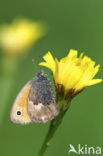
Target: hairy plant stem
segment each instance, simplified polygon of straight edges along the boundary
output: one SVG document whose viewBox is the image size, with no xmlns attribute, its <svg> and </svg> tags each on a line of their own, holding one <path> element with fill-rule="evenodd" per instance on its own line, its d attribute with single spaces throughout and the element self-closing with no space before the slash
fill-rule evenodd
<svg viewBox="0 0 103 156">
<path fill-rule="evenodd" d="M 68 104 L 67 103 L 66 105 L 67 101 L 65 101 L 65 105 L 67 106 L 64 110 L 64 107 L 62 107 L 60 113 L 55 119 L 51 121 L 49 129 L 46 136 L 43 144 L 37 156 L 43 156 L 46 151 L 46 150 L 50 144 L 51 140 L 53 137 L 55 133 L 62 121 L 65 114 L 69 107 L 70 103 L 70 100 Z M 63 101 L 59 101 L 59 105 L 61 105 L 61 103 L 64 103 L 64 99 Z M 64 106 L 63 104 L 62 106 Z"/>
</svg>

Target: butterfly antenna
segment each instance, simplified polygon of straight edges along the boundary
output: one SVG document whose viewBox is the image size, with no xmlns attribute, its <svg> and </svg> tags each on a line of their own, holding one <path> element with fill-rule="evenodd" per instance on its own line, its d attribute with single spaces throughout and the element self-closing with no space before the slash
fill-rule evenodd
<svg viewBox="0 0 103 156">
<path fill-rule="evenodd" d="M 39 68 L 35 62 L 33 58 L 32 61 L 32 62 L 37 72 L 39 69 Z"/>
</svg>

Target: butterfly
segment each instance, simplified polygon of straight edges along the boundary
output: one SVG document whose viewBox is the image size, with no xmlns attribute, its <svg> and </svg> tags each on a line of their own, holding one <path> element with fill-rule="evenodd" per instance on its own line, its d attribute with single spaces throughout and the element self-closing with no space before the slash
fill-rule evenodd
<svg viewBox="0 0 103 156">
<path fill-rule="evenodd" d="M 45 123 L 53 119 L 59 114 L 60 110 L 59 106 L 56 103 L 56 98 L 53 90 L 50 84 L 50 80 L 48 79 L 46 73 L 45 75 L 43 70 L 40 70 L 36 75 L 36 76 L 29 81 L 27 83 L 21 90 L 17 96 L 11 109 L 10 116 L 10 120 L 14 123 L 21 124 L 25 124 L 34 122 L 39 123 Z"/>
</svg>

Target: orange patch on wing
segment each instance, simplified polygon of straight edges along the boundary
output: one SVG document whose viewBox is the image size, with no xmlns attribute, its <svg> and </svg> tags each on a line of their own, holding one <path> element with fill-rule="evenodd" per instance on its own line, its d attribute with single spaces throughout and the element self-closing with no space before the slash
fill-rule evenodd
<svg viewBox="0 0 103 156">
<path fill-rule="evenodd" d="M 18 99 L 17 100 L 16 104 L 20 107 L 22 108 L 22 116 L 24 119 L 31 120 L 29 116 L 27 111 L 28 97 L 30 91 L 31 85 L 30 84 L 28 85 L 21 91 Z"/>
<path fill-rule="evenodd" d="M 17 105 L 24 107 L 27 106 L 28 98 L 29 92 L 31 87 L 30 83 L 20 94 L 19 100 L 17 101 Z"/>
</svg>

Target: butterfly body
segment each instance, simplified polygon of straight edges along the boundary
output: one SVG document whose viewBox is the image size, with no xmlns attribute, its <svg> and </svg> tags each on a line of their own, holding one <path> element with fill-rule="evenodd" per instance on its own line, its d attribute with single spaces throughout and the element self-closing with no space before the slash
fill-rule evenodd
<svg viewBox="0 0 103 156">
<path fill-rule="evenodd" d="M 47 77 L 42 70 L 40 70 L 35 77 L 28 82 L 20 92 L 17 97 L 13 105 L 11 110 L 10 117 L 11 121 L 15 123 L 22 124 L 30 123 L 31 122 L 44 123 L 51 120 L 56 117 L 59 113 L 59 107 L 56 103 L 55 95 L 54 94 L 53 90 L 50 85 L 50 81 Z"/>
</svg>

